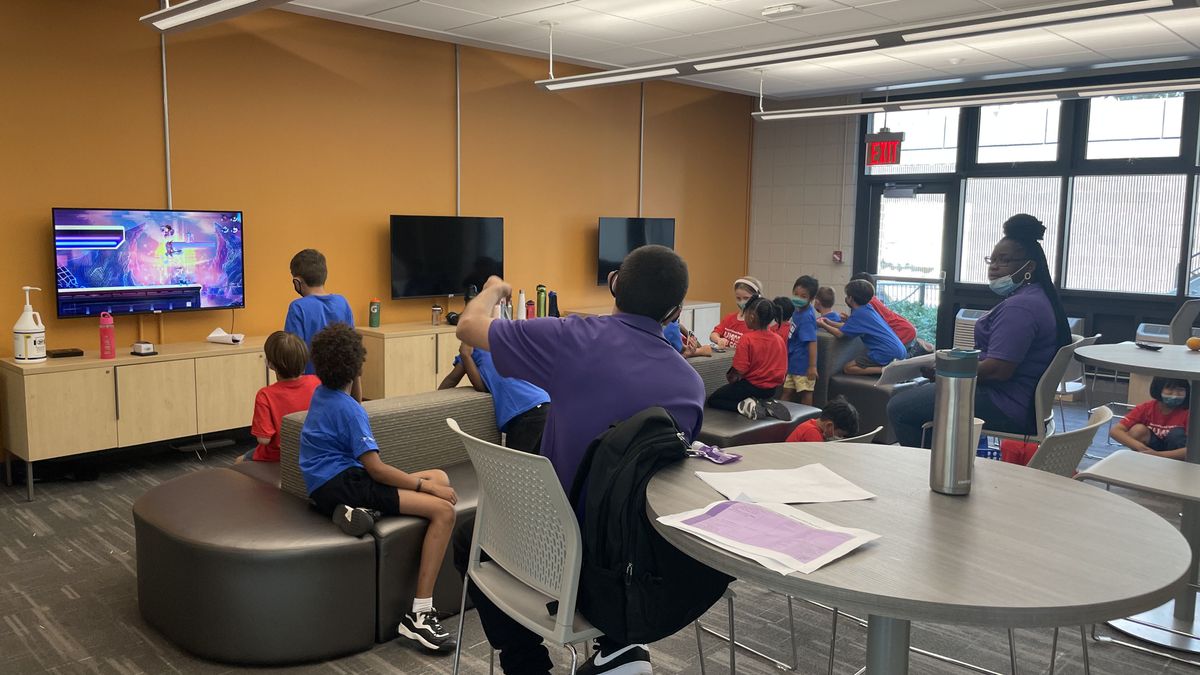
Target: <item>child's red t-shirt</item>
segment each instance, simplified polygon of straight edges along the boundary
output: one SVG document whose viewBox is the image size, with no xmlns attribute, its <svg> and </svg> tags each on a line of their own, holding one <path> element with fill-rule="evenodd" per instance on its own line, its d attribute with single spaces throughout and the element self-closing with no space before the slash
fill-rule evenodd
<svg viewBox="0 0 1200 675">
<path fill-rule="evenodd" d="M 787 373 L 787 351 L 785 342 L 777 333 L 769 330 L 750 330 L 741 336 L 731 365 L 751 384 L 760 388 L 774 388 L 782 385 Z"/>
<path fill-rule="evenodd" d="M 720 323 L 714 328 L 714 332 L 720 337 L 727 339 L 730 347 L 736 348 L 743 335 L 749 331 L 744 319 L 737 318 L 739 313 L 735 312 L 724 317 Z"/>
<path fill-rule="evenodd" d="M 1174 428 L 1182 428 L 1186 430 L 1189 416 L 1188 407 L 1181 407 L 1173 409 L 1165 415 L 1159 410 L 1159 404 L 1157 400 L 1149 400 L 1137 406 L 1124 417 L 1119 423 L 1128 430 L 1137 424 L 1146 425 L 1156 438 L 1165 438 Z"/>
<path fill-rule="evenodd" d="M 257 446 L 252 457 L 253 461 L 278 462 L 280 458 L 280 438 L 279 431 L 282 418 L 293 413 L 308 410 L 313 393 L 321 381 L 314 375 L 304 375 L 296 379 L 277 382 L 259 390 L 256 396 L 251 431 L 253 436 L 272 439 L 268 444 Z"/>
<path fill-rule="evenodd" d="M 792 322 L 789 320 L 774 325 L 771 330 L 781 337 L 785 342 L 785 346 L 790 334 L 792 327 Z"/>
<path fill-rule="evenodd" d="M 797 426 L 787 437 L 786 442 L 823 442 L 825 439 L 816 419 L 810 419 Z"/>
</svg>

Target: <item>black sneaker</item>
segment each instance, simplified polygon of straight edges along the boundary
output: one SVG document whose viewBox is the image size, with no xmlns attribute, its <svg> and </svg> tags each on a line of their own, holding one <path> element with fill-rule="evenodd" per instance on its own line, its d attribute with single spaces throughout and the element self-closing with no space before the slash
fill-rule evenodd
<svg viewBox="0 0 1200 675">
<path fill-rule="evenodd" d="M 377 519 L 381 517 L 380 512 L 368 509 L 351 507 L 343 504 L 336 507 L 333 514 L 332 520 L 346 534 L 360 538 L 372 529 Z"/>
<path fill-rule="evenodd" d="M 791 416 L 788 408 L 778 401 L 774 400 L 767 400 L 761 404 L 768 416 L 783 421 L 791 421 Z"/>
<path fill-rule="evenodd" d="M 429 651 L 438 652 L 452 652 L 455 648 L 456 642 L 441 625 L 437 617 L 436 610 L 426 612 L 405 614 L 398 626 L 398 634 L 417 643 Z"/>
<path fill-rule="evenodd" d="M 602 654 L 598 649 L 590 659 L 577 669 L 577 675 L 597 675 L 602 673 L 608 675 L 652 675 L 649 651 L 644 645 L 634 645 L 627 646 L 611 654 Z"/>
</svg>

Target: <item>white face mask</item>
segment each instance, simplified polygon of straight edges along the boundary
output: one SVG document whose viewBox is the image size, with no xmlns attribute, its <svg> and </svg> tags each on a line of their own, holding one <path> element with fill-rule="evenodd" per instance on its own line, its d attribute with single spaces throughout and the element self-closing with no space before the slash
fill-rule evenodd
<svg viewBox="0 0 1200 675">
<path fill-rule="evenodd" d="M 1006 297 L 1010 295 L 1024 283 L 1032 279 L 1032 271 L 1026 271 L 1021 282 L 1016 282 L 1015 278 L 1030 263 L 1026 263 L 1026 265 L 1009 275 L 995 279 L 989 282 L 989 287 L 993 292 L 1002 297 Z"/>
</svg>

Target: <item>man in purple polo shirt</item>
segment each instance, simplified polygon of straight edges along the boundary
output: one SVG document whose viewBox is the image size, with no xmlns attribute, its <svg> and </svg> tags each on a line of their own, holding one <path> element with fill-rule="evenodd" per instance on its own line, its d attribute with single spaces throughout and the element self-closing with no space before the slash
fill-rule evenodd
<svg viewBox="0 0 1200 675">
<path fill-rule="evenodd" d="M 662 327 L 679 316 L 688 285 L 687 264 L 669 248 L 645 245 L 629 254 L 608 282 L 617 307 L 613 316 L 554 318 L 520 321 L 492 320 L 491 309 L 503 298 L 511 296 L 511 287 L 494 276 L 462 313 L 456 334 L 463 343 L 490 351 L 499 374 L 523 379 L 547 391 L 552 401 L 540 453 L 550 459 L 565 490 L 569 491 L 588 445 L 612 424 L 653 406 L 662 406 L 670 412 L 690 443 L 701 427 L 705 391 L 701 377 L 663 337 Z M 502 669 L 510 675 L 549 674 L 552 664 L 540 637 L 517 624 L 472 587 L 471 593 L 490 643 L 499 650 Z M 578 670 L 581 675 L 616 672 L 633 675 L 650 674 L 649 652 L 644 645 L 623 645 L 601 638 L 594 657 Z"/>
</svg>

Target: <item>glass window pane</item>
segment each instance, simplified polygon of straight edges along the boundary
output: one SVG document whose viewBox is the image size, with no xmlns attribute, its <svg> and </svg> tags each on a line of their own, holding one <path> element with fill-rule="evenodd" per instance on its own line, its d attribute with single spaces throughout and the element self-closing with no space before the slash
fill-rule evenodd
<svg viewBox="0 0 1200 675">
<path fill-rule="evenodd" d="M 1084 176 L 1076 178 L 1074 182 L 1070 216 L 1066 287 L 1072 289 L 1154 294 L 1172 294 L 1176 291 L 1180 243 L 1182 234 L 1186 180 L 1184 175 L 1142 175 L 1138 176 Z"/>
<path fill-rule="evenodd" d="M 936 109 L 874 114 L 870 115 L 869 127 L 875 133 L 886 127 L 894 132 L 904 132 L 906 136 L 902 144 L 900 164 L 896 165 L 867 167 L 866 174 L 873 175 L 926 173 L 947 173 L 956 171 L 959 108 Z"/>
<path fill-rule="evenodd" d="M 938 278 L 941 271 L 941 252 L 945 214 L 946 195 L 939 193 L 915 194 L 911 197 L 882 197 L 880 202 L 878 274 L 883 275 Z"/>
<path fill-rule="evenodd" d="M 1200 208 L 1194 208 L 1194 219 L 1190 247 L 1190 253 L 1187 266 L 1188 274 L 1186 294 L 1191 297 L 1200 297 Z M 1197 195 L 1197 206 L 1200 207 L 1200 195 Z"/>
<path fill-rule="evenodd" d="M 1157 157 L 1177 157 L 1180 153 L 1180 141 L 1184 97 L 1182 92 L 1109 96 L 1090 99 L 1090 106 L 1088 130 L 1087 159 Z"/>
<path fill-rule="evenodd" d="M 1040 101 L 1025 103 L 982 106 L 980 110 L 980 123 L 978 157 L 979 163 L 1001 163 L 1047 161 L 1055 161 L 1057 157 L 1059 122 L 1061 103 L 1057 101 Z"/>
<path fill-rule="evenodd" d="M 990 255 L 995 245 L 1003 236 L 1002 225 L 1010 217 L 1019 213 L 1027 213 L 1041 220 L 1048 229 L 1043 244 L 1050 266 L 1054 265 L 1056 253 L 1061 190 L 1061 177 L 1035 177 L 1031 178 L 976 178 L 967 180 L 964 200 L 959 262 L 957 278 L 959 282 L 988 284 L 987 267 L 982 258 Z"/>
</svg>

